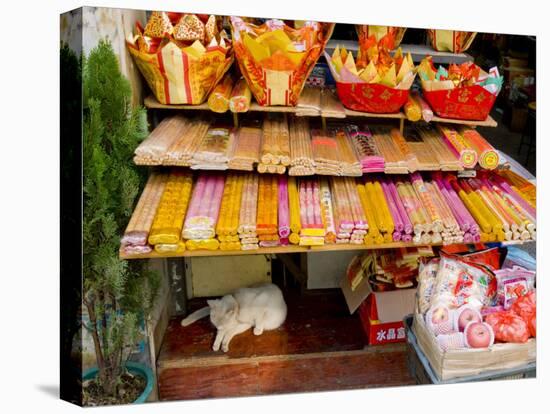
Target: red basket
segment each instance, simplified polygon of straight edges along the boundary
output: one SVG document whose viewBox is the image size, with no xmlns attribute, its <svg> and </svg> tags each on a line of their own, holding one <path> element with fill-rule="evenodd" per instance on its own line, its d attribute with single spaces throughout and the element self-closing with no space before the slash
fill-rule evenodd
<svg viewBox="0 0 550 414">
<path fill-rule="evenodd" d="M 410 90 L 396 89 L 379 84 L 357 83 L 346 83 L 337 81 L 336 84 L 338 97 L 345 107 L 356 111 L 374 113 L 397 113 L 407 101 Z"/>
<path fill-rule="evenodd" d="M 479 85 L 473 85 L 471 86 L 463 87 L 446 90 L 430 91 L 423 90 L 423 96 L 437 115 L 441 117 L 446 118 L 483 121 L 487 118 L 496 100 L 496 96 L 492 94 Z"/>
</svg>

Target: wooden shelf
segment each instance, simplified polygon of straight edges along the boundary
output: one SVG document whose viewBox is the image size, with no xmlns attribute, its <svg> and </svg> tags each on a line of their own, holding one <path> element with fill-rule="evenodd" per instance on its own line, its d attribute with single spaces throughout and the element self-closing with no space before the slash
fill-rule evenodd
<svg viewBox="0 0 550 414">
<path fill-rule="evenodd" d="M 260 248 L 256 250 L 230 250 L 226 251 L 220 250 L 197 250 L 191 251 L 187 250 L 182 253 L 159 253 L 154 251 L 146 254 L 127 255 L 121 249 L 119 252 L 119 257 L 126 260 L 182 257 L 229 256 L 252 255 L 299 253 L 309 253 L 339 251 L 355 251 L 381 249 L 388 249 L 427 246 L 413 243 L 396 242 L 388 243 L 374 245 L 336 244 L 329 244 L 321 246 L 296 246 L 292 245 L 286 246 L 267 248 Z M 534 240 L 520 241 L 512 241 L 500 242 L 504 246 L 517 245 L 530 242 Z M 442 246 L 442 244 L 431 244 L 428 246 Z"/>
<path fill-rule="evenodd" d="M 327 118 L 343 119 L 346 117 L 356 117 L 386 119 L 396 119 L 402 122 L 407 119 L 403 112 L 386 114 L 372 113 L 356 111 L 344 108 L 344 117 L 333 115 L 322 115 L 321 111 L 317 115 L 307 114 L 302 114 L 298 107 L 278 106 L 262 106 L 254 102 L 251 105 L 249 112 L 267 112 L 294 113 L 298 116 L 307 116 L 312 117 L 317 116 Z M 187 110 L 194 110 L 211 111 L 206 103 L 197 105 L 177 104 L 168 105 L 159 103 L 154 96 L 149 96 L 144 99 L 144 104 L 147 108 L 154 109 Z M 472 126 L 497 127 L 497 122 L 489 115 L 485 121 L 473 121 L 445 118 L 434 116 L 431 122 L 460 124 Z"/>
</svg>

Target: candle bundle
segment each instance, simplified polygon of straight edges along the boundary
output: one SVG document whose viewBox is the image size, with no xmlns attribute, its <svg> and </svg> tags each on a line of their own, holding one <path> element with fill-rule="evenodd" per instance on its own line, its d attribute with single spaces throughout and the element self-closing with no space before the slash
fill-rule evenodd
<svg viewBox="0 0 550 414">
<path fill-rule="evenodd" d="M 124 251 L 129 254 L 136 253 L 148 253 L 152 250 L 147 241 L 152 224 L 165 187 L 166 181 L 168 174 L 152 173 L 149 177 L 147 182 L 128 224 L 121 240 L 121 245 Z"/>
<path fill-rule="evenodd" d="M 274 117 L 268 116 L 264 121 L 262 142 L 260 154 L 260 162 L 257 169 L 261 173 L 276 173 L 281 174 L 286 171 L 286 167 L 290 165 L 290 149 L 288 125 L 285 117 Z"/>
<path fill-rule="evenodd" d="M 449 126 L 443 125 L 437 125 L 440 131 L 444 137 L 446 142 L 451 149 L 459 158 L 464 168 L 474 168 L 478 161 L 478 155 L 476 151 L 464 137 L 455 129 Z"/>
<path fill-rule="evenodd" d="M 259 156 L 262 133 L 261 128 L 251 127 L 241 127 L 238 131 L 235 138 L 233 154 L 228 163 L 228 167 L 232 169 L 249 171 L 253 171 L 254 165 L 259 162 Z"/>
<path fill-rule="evenodd" d="M 189 172 L 177 171 L 171 172 L 166 181 L 165 187 L 152 224 L 148 239 L 149 244 L 155 246 L 155 250 L 160 252 L 167 251 L 182 251 L 181 236 L 182 227 L 190 197 L 192 185 L 192 176 Z"/>
<path fill-rule="evenodd" d="M 459 171 L 463 170 L 462 163 L 443 141 L 441 133 L 431 125 L 416 125 L 416 128 L 423 140 L 428 146 L 430 151 L 436 156 L 440 166 L 440 170 L 447 171 Z"/>
<path fill-rule="evenodd" d="M 384 159 L 381 155 L 374 141 L 372 134 L 366 126 L 362 129 L 354 125 L 349 125 L 347 128 L 347 132 L 355 149 L 357 155 L 360 163 L 362 172 L 384 172 Z"/>
<path fill-rule="evenodd" d="M 193 155 L 191 161 L 191 168 L 205 170 L 226 170 L 228 167 L 228 163 L 232 155 L 234 135 L 229 128 L 215 127 L 211 127 L 202 141 L 198 149 Z"/>
<path fill-rule="evenodd" d="M 197 240 L 213 240 L 215 233 L 215 228 L 218 218 L 224 187 L 224 176 L 217 174 L 201 174 L 197 180 L 192 196 L 187 215 L 185 219 L 182 237 L 187 239 L 186 246 L 191 249 L 202 248 L 209 248 L 217 245 L 217 241 L 208 243 L 193 243 Z"/>
<path fill-rule="evenodd" d="M 404 174 L 409 172 L 405 157 L 398 146 L 394 142 L 391 137 L 387 128 L 372 128 L 373 136 L 373 140 L 380 153 L 384 159 L 385 164 L 384 167 L 384 172 L 387 173 Z"/>
<path fill-rule="evenodd" d="M 206 120 L 201 119 L 197 119 L 189 122 L 189 127 L 185 129 L 183 135 L 171 145 L 169 149 L 165 152 L 162 164 L 164 165 L 185 166 L 190 166 L 192 157 L 199 148 L 210 126 Z"/>
<path fill-rule="evenodd" d="M 290 162 L 289 175 L 299 176 L 312 175 L 315 173 L 315 164 L 313 158 L 311 143 L 311 139 L 308 120 L 304 118 L 292 117 L 290 123 L 289 131 L 290 139 Z"/>
<path fill-rule="evenodd" d="M 184 135 L 190 124 L 189 120 L 180 114 L 175 116 L 169 117 L 162 120 L 159 124 L 150 134 L 135 150 L 134 162 L 139 165 L 161 165 L 164 157 L 166 153 L 174 143 L 178 141 Z"/>
<path fill-rule="evenodd" d="M 210 94 L 208 98 L 208 106 L 211 111 L 218 113 L 225 113 L 229 108 L 229 101 L 233 87 L 234 82 L 231 74 L 227 73 L 224 77 L 222 81 L 216 86 Z"/>
<path fill-rule="evenodd" d="M 278 220 L 278 183 L 277 176 L 271 175 L 261 175 L 259 179 L 259 184 L 257 206 L 257 218 L 256 230 L 261 247 L 270 247 L 279 245 Z"/>
<path fill-rule="evenodd" d="M 313 179 L 301 179 L 298 184 L 299 190 L 299 201 L 301 228 L 299 245 L 320 245 L 324 244 L 325 229 L 321 212 L 320 189 L 319 180 Z"/>
<path fill-rule="evenodd" d="M 331 135 L 335 137 L 337 144 L 337 152 L 339 156 L 340 166 L 340 175 L 347 176 L 362 176 L 362 168 L 355 152 L 354 147 L 344 128 L 340 127 L 341 128 L 335 128 L 331 130 Z"/>
<path fill-rule="evenodd" d="M 289 177 L 288 182 L 289 216 L 289 225 L 291 233 L 290 232 L 289 239 L 290 243 L 295 244 L 299 244 L 300 240 L 301 225 L 300 212 L 300 204 L 297 183 L 295 177 Z"/>
<path fill-rule="evenodd" d="M 315 165 L 315 173 L 322 175 L 333 175 L 335 176 L 340 174 L 340 161 L 338 153 L 338 145 L 335 138 L 327 135 L 320 130 L 315 129 L 311 131 L 311 138 L 312 152 Z"/>
<path fill-rule="evenodd" d="M 251 92 L 244 78 L 242 78 L 234 85 L 229 101 L 229 107 L 231 111 L 235 113 L 246 112 L 250 109 L 251 97 Z"/>
<path fill-rule="evenodd" d="M 478 162 L 482 168 L 490 170 L 497 168 L 499 164 L 499 156 L 497 151 L 474 129 L 465 127 L 460 127 L 459 132 L 469 144 L 471 148 L 473 148 L 477 154 Z"/>
<path fill-rule="evenodd" d="M 238 235 L 241 241 L 241 250 L 251 250 L 259 248 L 257 234 L 257 214 L 258 188 L 259 180 L 257 174 L 246 174 L 244 178 L 239 219 Z"/>
<path fill-rule="evenodd" d="M 238 228 L 244 179 L 243 175 L 234 173 L 230 173 L 226 178 L 218 220 L 216 227 L 216 234 L 220 243 L 220 250 L 240 250 L 241 246 L 239 237 L 237 232 Z"/>
</svg>

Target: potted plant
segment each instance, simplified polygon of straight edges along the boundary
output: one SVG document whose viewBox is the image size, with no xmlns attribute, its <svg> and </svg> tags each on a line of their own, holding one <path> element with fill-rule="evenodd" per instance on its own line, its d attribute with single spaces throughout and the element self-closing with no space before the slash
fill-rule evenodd
<svg viewBox="0 0 550 414">
<path fill-rule="evenodd" d="M 152 388 L 153 377 L 147 367 L 127 363 L 128 357 L 140 339 L 140 325 L 151 309 L 159 284 L 159 276 L 147 270 L 143 261 L 126 262 L 118 258 L 120 236 L 129 220 L 136 197 L 145 179 L 132 166 L 133 150 L 147 134 L 146 114 L 144 108 L 131 108 L 131 88 L 129 82 L 120 72 L 117 59 L 109 42 L 101 41 L 82 62 L 83 92 L 83 303 L 89 315 L 89 322 L 82 325 L 91 333 L 98 367 L 83 374 L 83 405 L 95 405 L 138 402 L 145 401 Z"/>
</svg>

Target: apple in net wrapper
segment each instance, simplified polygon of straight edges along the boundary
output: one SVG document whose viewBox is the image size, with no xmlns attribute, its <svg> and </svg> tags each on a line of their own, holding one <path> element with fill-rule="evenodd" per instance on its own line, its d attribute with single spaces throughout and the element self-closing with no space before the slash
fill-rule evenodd
<svg viewBox="0 0 550 414">
<path fill-rule="evenodd" d="M 482 322 L 476 322 L 472 321 L 467 324 L 464 330 L 465 341 L 467 346 L 470 348 L 486 348 L 490 346 L 494 343 L 494 333 L 492 328 L 489 324 Z"/>
</svg>

